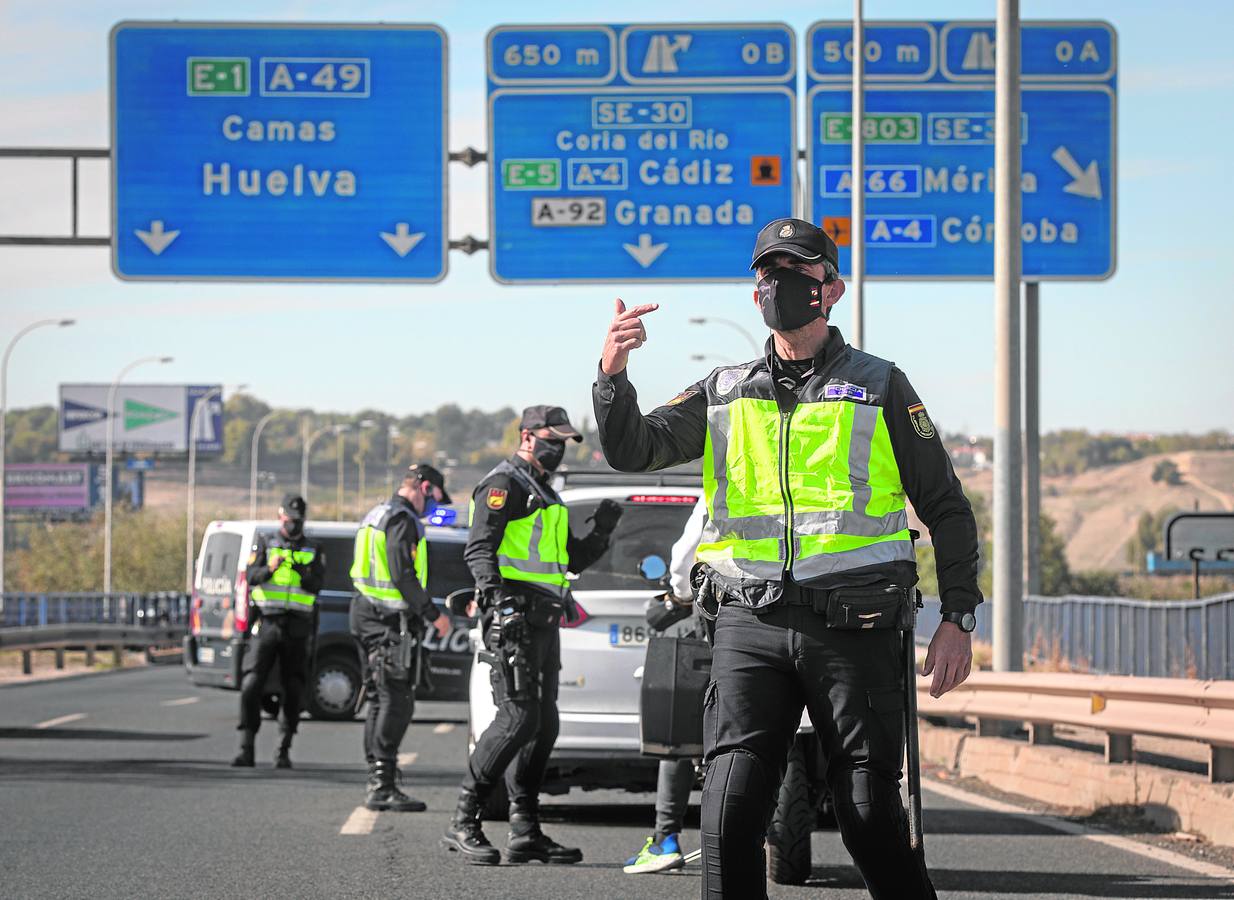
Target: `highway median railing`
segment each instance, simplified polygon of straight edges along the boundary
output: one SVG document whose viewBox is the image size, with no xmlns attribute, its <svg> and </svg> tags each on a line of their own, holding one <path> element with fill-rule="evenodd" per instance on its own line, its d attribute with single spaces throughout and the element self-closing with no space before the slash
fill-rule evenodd
<svg viewBox="0 0 1234 900">
<path fill-rule="evenodd" d="M 1133 758 L 1132 744 L 1134 735 L 1155 736 L 1201 742 L 1209 747 L 1208 775 L 1211 782 L 1234 782 L 1234 683 L 1206 680 L 1055 673 L 1009 673 L 975 672 L 960 686 L 937 700 L 929 696 L 927 681 L 919 682 L 918 711 L 923 718 L 975 718 L 980 732 L 999 734 L 1008 722 L 1027 724 L 1030 744 L 1051 744 L 1056 724 L 1095 729 L 1105 733 L 1105 758 L 1110 763 L 1130 762 Z"/>
<path fill-rule="evenodd" d="M 149 593 L 45 593 L 39 594 L 5 593 L 0 611 L 0 649 L 22 650 L 22 670 L 25 675 L 32 673 L 31 652 L 37 650 L 56 650 L 56 669 L 64 668 L 65 648 L 83 648 L 87 655 L 87 665 L 92 664 L 95 648 L 110 647 L 119 667 L 124 649 L 142 649 L 153 660 L 158 647 L 177 647 L 188 625 L 190 601 L 188 595 L 178 592 L 153 592 Z"/>
</svg>

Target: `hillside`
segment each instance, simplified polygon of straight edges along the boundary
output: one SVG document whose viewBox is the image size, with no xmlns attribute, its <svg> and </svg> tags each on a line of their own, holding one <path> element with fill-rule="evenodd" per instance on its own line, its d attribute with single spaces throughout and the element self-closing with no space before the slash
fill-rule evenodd
<svg viewBox="0 0 1234 900">
<path fill-rule="evenodd" d="M 1138 519 L 1145 512 L 1155 512 L 1171 506 L 1189 510 L 1196 507 L 1208 511 L 1234 511 L 1234 451 L 1189 451 L 1149 456 L 1126 464 L 1093 469 L 1076 475 L 1045 477 L 1042 486 L 1043 511 L 1056 521 L 1058 533 L 1065 539 L 1068 559 L 1073 570 L 1108 569 L 1118 570 L 1125 567 L 1125 545 L 1135 534 Z M 1150 479 L 1155 465 L 1166 458 L 1172 460 L 1182 473 L 1183 484 L 1171 485 Z M 992 500 L 992 473 L 961 474 L 966 490 L 979 491 Z"/>
</svg>

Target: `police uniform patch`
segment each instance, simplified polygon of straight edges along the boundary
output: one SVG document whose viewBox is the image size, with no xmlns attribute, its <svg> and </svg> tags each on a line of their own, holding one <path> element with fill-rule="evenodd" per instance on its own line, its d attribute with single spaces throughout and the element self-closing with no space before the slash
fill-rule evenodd
<svg viewBox="0 0 1234 900">
<path fill-rule="evenodd" d="M 778 236 L 781 238 L 787 238 L 793 236 L 794 232 L 794 228 L 792 224 L 786 223 L 779 229 Z"/>
<path fill-rule="evenodd" d="M 725 369 L 717 376 L 715 387 L 717 393 L 724 395 L 732 391 L 735 386 L 744 379 L 747 374 L 747 370 L 743 368 L 738 368 L 734 369 Z"/>
<path fill-rule="evenodd" d="M 508 496 L 508 491 L 503 489 L 491 488 L 488 493 L 486 503 L 489 509 L 500 510 L 505 506 Z"/>
<path fill-rule="evenodd" d="M 935 428 L 922 402 L 908 406 L 908 413 L 913 429 L 919 437 L 929 440 L 935 436 Z"/>
<path fill-rule="evenodd" d="M 684 390 L 676 396 L 665 403 L 664 406 L 675 406 L 685 401 L 698 394 L 698 390 Z"/>
</svg>

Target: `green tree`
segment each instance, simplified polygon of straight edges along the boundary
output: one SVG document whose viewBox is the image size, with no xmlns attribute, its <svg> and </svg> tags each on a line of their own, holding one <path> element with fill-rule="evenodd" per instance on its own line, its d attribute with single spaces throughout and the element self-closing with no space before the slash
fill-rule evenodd
<svg viewBox="0 0 1234 900">
<path fill-rule="evenodd" d="M 1163 482 L 1169 485 L 1179 485 L 1183 483 L 1181 473 L 1177 465 L 1172 459 L 1167 458 L 1158 461 L 1154 466 L 1151 476 L 1151 480 L 1155 483 L 1159 482 Z"/>
</svg>

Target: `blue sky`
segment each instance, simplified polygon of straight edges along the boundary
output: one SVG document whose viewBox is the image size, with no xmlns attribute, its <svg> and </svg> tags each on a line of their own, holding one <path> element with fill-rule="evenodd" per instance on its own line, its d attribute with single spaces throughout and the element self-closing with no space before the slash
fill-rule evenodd
<svg viewBox="0 0 1234 900">
<path fill-rule="evenodd" d="M 251 393 L 277 405 L 348 411 L 372 407 L 403 415 L 453 401 L 467 408 L 561 402 L 577 417 L 590 412 L 590 384 L 614 297 L 663 305 L 648 322 L 651 341 L 632 358 L 631 373 L 646 408 L 671 397 L 712 367 L 689 359 L 691 352 L 744 359 L 751 355 L 742 338 L 729 329 L 688 325 L 691 315 L 724 315 L 760 329 L 747 286 L 503 286 L 490 280 L 485 255 L 451 254 L 449 277 L 437 285 L 285 285 L 121 283 L 112 276 L 106 249 L 0 248 L 0 343 L 36 317 L 76 316 L 78 327 L 27 336 L 14 354 L 9 373 L 10 406 L 54 403 L 58 382 L 108 382 L 125 363 L 144 354 L 173 354 L 175 363 L 134 374 L 144 381 L 249 383 Z M 1234 59 L 1228 51 L 1234 4 L 1212 0 L 1178 5 L 1165 15 L 1159 2 L 1021 2 L 1024 19 L 1109 19 L 1119 32 L 1119 271 L 1109 282 L 1042 286 L 1042 427 L 1126 431 L 1199 431 L 1234 427 L 1234 254 L 1230 247 L 1234 184 L 1228 172 L 1234 134 Z M 107 32 L 120 19 L 338 21 L 434 21 L 450 39 L 450 146 L 485 148 L 483 36 L 495 24 L 578 21 L 578 3 L 535 2 L 512 8 L 498 3 L 232 2 L 75 2 L 7 0 L 0 8 L 0 146 L 108 146 Z M 993 415 L 993 288 L 987 283 L 868 284 L 866 349 L 900 363 L 944 429 L 990 433 Z M 46 233 L 65 227 L 67 181 L 53 165 L 0 165 L 0 233 Z M 486 236 L 484 170 L 451 166 L 451 237 Z M 994 2 L 866 0 L 869 19 L 967 19 L 992 17 Z M 767 2 L 757 7 L 759 20 L 787 22 L 802 39 L 813 20 L 849 14 L 851 3 Z M 105 167 L 83 170 L 83 231 L 105 234 L 108 218 Z M 664 4 L 627 0 L 609 16 L 590 6 L 591 21 L 693 21 L 692 6 L 668 17 Z M 748 21 L 750 4 L 718 0 L 706 6 L 712 21 Z M 847 330 L 852 311 L 842 300 L 833 320 Z M 283 338 L 288 309 L 296 314 L 293 338 Z M 388 365 L 388 376 L 371 377 L 376 357 Z"/>
</svg>

